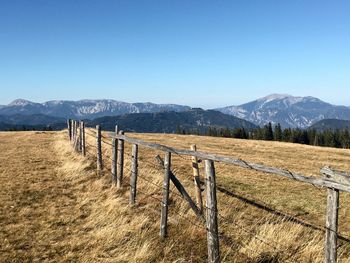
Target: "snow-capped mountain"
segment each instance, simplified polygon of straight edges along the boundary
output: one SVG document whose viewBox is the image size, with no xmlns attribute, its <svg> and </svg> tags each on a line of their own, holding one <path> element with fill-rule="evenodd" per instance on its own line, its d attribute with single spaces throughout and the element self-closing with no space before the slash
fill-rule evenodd
<svg viewBox="0 0 350 263">
<path fill-rule="evenodd" d="M 58 100 L 41 103 L 37 103 L 21 99 L 18 99 L 5 106 L 0 107 L 0 115 L 13 115 L 17 114 L 26 115 L 41 114 L 58 117 L 67 118 L 90 119 L 106 116 L 114 116 L 131 113 L 149 113 L 167 111 L 174 111 L 178 112 L 190 109 L 190 107 L 186 106 L 171 104 L 138 103 L 130 103 L 113 100 L 91 100 L 69 101 Z"/>
<path fill-rule="evenodd" d="M 284 127 L 303 128 L 307 128 L 319 120 L 328 119 L 337 119 L 350 120 L 350 108 L 345 106 L 338 106 L 327 103 L 317 98 L 308 96 L 309 97 L 296 97 L 284 94 L 273 94 L 239 106 L 230 106 L 217 109 L 223 113 L 233 115 L 237 117 L 245 119 L 261 126 L 270 122 L 274 124 L 279 123 Z"/>
</svg>

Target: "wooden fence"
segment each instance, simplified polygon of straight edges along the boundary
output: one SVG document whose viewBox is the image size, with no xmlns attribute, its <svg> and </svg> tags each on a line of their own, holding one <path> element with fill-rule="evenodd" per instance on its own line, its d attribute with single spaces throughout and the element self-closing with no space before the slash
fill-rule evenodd
<svg viewBox="0 0 350 263">
<path fill-rule="evenodd" d="M 144 141 L 126 136 L 123 131 L 116 126 L 115 132 L 109 132 L 107 137 L 111 139 L 112 143 L 112 167 L 111 171 L 112 177 L 112 182 L 117 188 L 121 188 L 123 179 L 124 147 L 124 142 L 132 143 L 130 188 L 130 204 L 135 204 L 137 192 L 138 164 L 138 152 L 139 146 L 164 152 L 164 162 L 160 156 L 157 157 L 164 170 L 163 185 L 163 196 L 161 201 L 160 232 L 161 237 L 166 238 L 168 226 L 169 188 L 170 183 L 173 183 L 181 196 L 185 200 L 196 215 L 201 223 L 205 224 L 207 233 L 208 262 L 220 262 L 220 251 L 218 225 L 217 191 L 215 167 L 215 162 L 220 162 L 238 166 L 270 174 L 274 174 L 319 187 L 327 189 L 327 207 L 325 225 L 324 263 L 337 262 L 338 219 L 339 197 L 339 191 L 350 192 L 350 173 L 335 170 L 328 167 L 323 167 L 320 171 L 321 177 L 312 177 L 273 167 L 247 162 L 243 160 L 214 154 L 196 151 L 195 145 L 191 147 L 191 150 L 177 149 L 163 145 Z M 171 160 L 172 154 L 191 156 L 194 175 L 194 181 L 196 197 L 196 202 L 192 199 L 181 182 L 174 174 L 171 170 Z M 67 120 L 69 138 L 75 150 L 85 156 L 86 152 L 85 129 L 85 123 L 73 120 Z M 98 174 L 102 174 L 103 166 L 101 126 L 96 125 L 96 150 L 97 170 Z M 205 166 L 205 209 L 203 209 L 202 196 L 200 187 L 201 183 L 198 171 L 198 159 L 204 160 Z"/>
</svg>

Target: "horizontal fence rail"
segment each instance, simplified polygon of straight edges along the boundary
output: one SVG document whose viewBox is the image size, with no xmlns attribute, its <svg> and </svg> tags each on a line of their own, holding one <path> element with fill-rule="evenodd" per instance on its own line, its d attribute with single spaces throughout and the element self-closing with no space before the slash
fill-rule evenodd
<svg viewBox="0 0 350 263">
<path fill-rule="evenodd" d="M 197 151 L 190 150 L 178 149 L 155 143 L 148 142 L 138 139 L 110 132 L 109 135 L 110 138 L 115 138 L 152 149 L 159 150 L 166 152 L 174 153 L 179 155 L 192 156 L 206 160 L 210 160 L 234 165 L 262 172 L 267 173 L 278 175 L 302 182 L 314 185 L 315 186 L 323 187 L 332 188 L 347 192 L 350 192 L 350 184 L 344 184 L 343 181 L 339 182 L 328 178 L 319 178 L 308 176 L 282 169 L 244 161 L 244 160 L 208 153 Z M 337 174 L 341 177 L 348 173 L 333 170 L 329 167 L 325 167 L 321 169 L 322 174 L 325 172 Z M 350 174 L 349 179 L 350 181 Z"/>
</svg>

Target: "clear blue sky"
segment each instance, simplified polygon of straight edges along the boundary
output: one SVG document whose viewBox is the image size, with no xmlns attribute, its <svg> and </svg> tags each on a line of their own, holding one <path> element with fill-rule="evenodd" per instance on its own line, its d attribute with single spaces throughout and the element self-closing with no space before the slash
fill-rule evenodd
<svg viewBox="0 0 350 263">
<path fill-rule="evenodd" d="M 124 0 L 0 0 L 0 104 L 6 104 L 16 98 L 23 98 L 39 102 L 56 99 L 109 98 L 131 102 L 148 101 L 159 103 L 177 103 L 208 108 L 238 104 L 272 93 L 288 93 L 294 95 L 312 95 L 333 103 L 350 105 L 350 1 L 296 0 L 240 0 L 197 1 L 185 0 L 144 0 L 140 1 Z"/>
</svg>

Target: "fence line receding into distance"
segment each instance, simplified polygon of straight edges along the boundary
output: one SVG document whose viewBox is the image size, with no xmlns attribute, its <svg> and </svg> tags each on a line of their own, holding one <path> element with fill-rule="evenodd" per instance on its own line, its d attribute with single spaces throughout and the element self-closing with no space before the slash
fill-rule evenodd
<svg viewBox="0 0 350 263">
<path fill-rule="evenodd" d="M 157 159 L 164 172 L 162 192 L 162 200 L 159 199 L 161 205 L 160 226 L 160 234 L 162 238 L 166 238 L 168 234 L 168 223 L 169 189 L 170 183 L 174 184 L 179 196 L 185 200 L 196 215 L 198 219 L 198 225 L 202 225 L 207 232 L 208 262 L 220 262 L 220 251 L 218 225 L 218 218 L 219 214 L 217 204 L 215 162 L 220 162 L 238 166 L 266 173 L 282 176 L 318 187 L 323 187 L 327 188 L 327 206 L 325 228 L 324 263 L 337 262 L 338 219 L 339 197 L 339 191 L 350 192 L 350 173 L 335 170 L 328 167 L 323 167 L 320 171 L 323 177 L 312 177 L 273 167 L 247 162 L 243 160 L 214 154 L 197 151 L 195 145 L 191 145 L 191 150 L 178 149 L 155 143 L 147 142 L 139 139 L 128 137 L 116 126 L 115 132 L 109 132 L 107 136 L 111 141 L 110 146 L 112 147 L 111 168 L 111 172 L 112 184 L 119 188 L 123 187 L 122 183 L 124 175 L 124 142 L 132 144 L 130 179 L 130 195 L 129 204 L 135 204 L 138 191 L 137 187 L 138 173 L 138 150 L 140 146 L 146 148 L 164 152 L 164 161 L 158 154 Z M 188 156 L 192 157 L 192 165 L 194 177 L 194 184 L 196 199 L 192 199 L 181 182 L 172 171 L 171 166 L 171 160 L 172 154 Z M 74 149 L 85 157 L 86 151 L 86 133 L 85 124 L 83 121 L 67 120 L 68 133 L 68 137 L 71 142 Z M 102 147 L 103 137 L 101 133 L 101 126 L 97 125 L 95 134 L 96 138 L 96 147 L 97 173 L 103 175 L 103 160 Z M 201 183 L 198 170 L 198 160 L 204 160 L 205 168 L 205 206 L 202 202 L 202 191 L 200 187 Z"/>
</svg>

